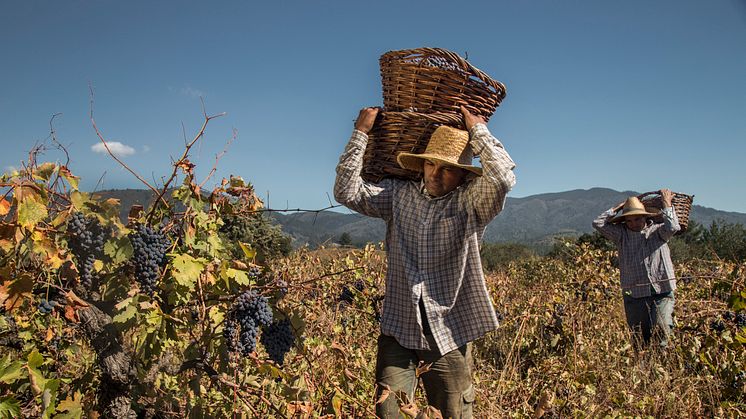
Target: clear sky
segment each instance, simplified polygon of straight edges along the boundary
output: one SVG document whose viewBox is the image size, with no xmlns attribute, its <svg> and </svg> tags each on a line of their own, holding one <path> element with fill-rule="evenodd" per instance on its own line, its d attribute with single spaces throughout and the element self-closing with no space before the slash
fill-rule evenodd
<svg viewBox="0 0 746 419">
<path fill-rule="evenodd" d="M 31 147 L 48 137 L 51 114 L 62 113 L 54 120 L 58 139 L 69 149 L 71 170 L 82 177 L 82 190 L 100 189 L 144 187 L 107 155 L 96 151 L 97 138 L 89 121 L 89 83 L 95 87 L 95 120 L 108 140 L 122 143 L 125 162 L 153 184 L 170 173 L 170 161 L 183 152 L 184 134 L 191 139 L 202 122 L 201 95 L 208 114 L 228 113 L 210 122 L 205 139 L 192 153 L 200 180 L 207 174 L 235 128 L 238 134 L 219 163 L 217 176 L 205 185 L 211 188 L 222 177 L 235 173 L 252 182 L 272 208 L 321 208 L 329 205 L 336 162 L 348 139 L 359 107 L 382 104 L 378 57 L 387 51 L 428 46 L 450 49 L 507 86 L 508 95 L 488 125 L 517 163 L 514 197 L 598 186 L 642 192 L 666 187 L 696 196 L 694 203 L 723 210 L 746 212 L 746 4 L 743 0 L 523 1 L 180 1 L 57 1 L 8 0 L 0 2 L 0 169 L 18 168 Z M 64 155 L 50 149 L 41 160 L 62 160 Z"/>
</svg>

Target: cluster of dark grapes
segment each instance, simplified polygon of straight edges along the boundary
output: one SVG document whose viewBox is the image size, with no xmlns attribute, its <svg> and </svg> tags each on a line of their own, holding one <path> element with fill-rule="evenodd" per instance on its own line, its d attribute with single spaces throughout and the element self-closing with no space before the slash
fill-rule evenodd
<svg viewBox="0 0 746 419">
<path fill-rule="evenodd" d="M 288 294 L 288 285 L 287 281 L 281 279 L 277 279 L 276 284 L 277 290 L 280 296 L 283 297 Z"/>
<path fill-rule="evenodd" d="M 166 252 L 172 244 L 166 235 L 158 232 L 148 225 L 138 224 L 129 236 L 133 249 L 132 263 L 135 271 L 135 277 L 140 285 L 142 291 L 146 292 L 152 296 L 157 288 L 157 284 L 162 269 L 165 265 L 166 261 Z"/>
<path fill-rule="evenodd" d="M 741 370 L 736 375 L 735 373 L 731 386 L 735 389 L 741 389 L 746 383 L 746 371 Z"/>
<path fill-rule="evenodd" d="M 51 300 L 53 301 L 49 301 L 45 299 L 42 299 L 38 307 L 38 311 L 43 314 L 48 314 L 52 312 L 54 308 L 54 307 L 58 305 L 57 301 Z"/>
<path fill-rule="evenodd" d="M 255 280 L 261 277 L 263 272 L 261 267 L 255 265 L 251 265 L 253 266 L 250 266 L 247 272 L 247 273 L 250 278 Z"/>
<path fill-rule="evenodd" d="M 280 365 L 284 363 L 285 356 L 291 348 L 295 339 L 294 333 L 290 322 L 287 318 L 273 323 L 269 326 L 263 329 L 260 341 L 266 350 L 271 360 Z"/>
<path fill-rule="evenodd" d="M 354 300 L 354 293 L 353 289 L 347 286 L 344 286 L 339 297 L 339 300 L 345 303 L 352 303 Z M 354 289 L 361 293 L 364 289 L 365 285 L 362 280 L 358 280 L 354 285 Z"/>
<path fill-rule="evenodd" d="M 97 258 L 101 258 L 104 244 L 108 231 L 102 226 L 97 218 L 93 217 L 86 217 L 82 212 L 75 212 L 68 222 L 67 231 L 70 236 L 68 242 L 71 250 L 76 260 L 76 265 L 80 274 L 81 284 L 86 288 L 90 288 L 94 278 L 94 263 Z"/>
<path fill-rule="evenodd" d="M 746 312 L 742 311 L 738 313 L 734 313 L 733 311 L 725 311 L 722 316 L 724 320 L 733 321 L 740 328 L 746 327 Z"/>
<path fill-rule="evenodd" d="M 248 355 L 254 351 L 256 347 L 256 341 L 259 326 L 269 326 L 272 322 L 273 317 L 272 312 L 266 297 L 258 296 L 254 291 L 245 291 L 235 300 L 230 309 L 224 327 L 224 338 L 229 351 L 244 355 Z"/>
<path fill-rule="evenodd" d="M 718 333 L 724 331 L 726 327 L 725 323 L 721 320 L 720 319 L 716 319 L 710 322 L 710 329 Z"/>
</svg>

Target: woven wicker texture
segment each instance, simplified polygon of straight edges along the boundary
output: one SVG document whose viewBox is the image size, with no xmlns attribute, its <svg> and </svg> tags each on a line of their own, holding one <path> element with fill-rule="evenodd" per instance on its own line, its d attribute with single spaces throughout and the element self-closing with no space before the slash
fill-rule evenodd
<svg viewBox="0 0 746 419">
<path fill-rule="evenodd" d="M 674 195 L 672 199 L 672 205 L 677 216 L 681 229 L 677 234 L 685 232 L 688 226 L 690 213 L 693 200 L 693 196 L 674 192 Z M 659 210 L 663 209 L 663 203 L 661 195 L 657 190 L 652 192 L 648 192 L 638 195 L 638 197 L 645 206 L 647 208 L 653 208 Z M 654 222 L 663 222 L 662 215 L 652 217 Z"/>
<path fill-rule="evenodd" d="M 400 152 L 417 153 L 423 153 L 433 132 L 438 126 L 443 125 L 464 129 L 461 115 L 438 113 L 427 114 L 412 112 L 381 112 L 369 134 L 369 138 L 363 160 L 363 166 L 362 177 L 367 181 L 376 183 L 385 177 L 396 177 L 404 179 L 416 179 L 420 178 L 420 173 L 401 168 L 397 162 L 396 157 Z"/>
<path fill-rule="evenodd" d="M 460 106 L 464 105 L 471 113 L 489 119 L 506 95 L 506 87 L 501 83 L 494 80 L 456 54 L 447 50 L 436 48 L 421 48 L 407 50 L 391 51 L 382 55 L 379 60 L 382 79 L 384 108 L 390 111 L 411 111 L 423 113 L 460 113 Z"/>
</svg>

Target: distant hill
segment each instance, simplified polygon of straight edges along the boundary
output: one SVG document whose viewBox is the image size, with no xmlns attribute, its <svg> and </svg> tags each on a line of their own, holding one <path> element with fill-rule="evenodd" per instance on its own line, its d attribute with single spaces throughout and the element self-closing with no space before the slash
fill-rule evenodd
<svg viewBox="0 0 746 419">
<path fill-rule="evenodd" d="M 539 246 L 550 244 L 555 236 L 575 236 L 592 231 L 591 222 L 598 214 L 630 196 L 639 193 L 632 191 L 617 191 L 606 188 L 593 188 L 586 190 L 574 190 L 562 192 L 541 194 L 520 198 L 508 198 L 504 210 L 486 229 L 484 237 L 485 242 L 515 242 Z M 347 233 L 354 244 L 384 241 L 385 225 L 381 220 L 355 214 L 347 214 L 331 211 L 317 212 L 302 212 L 286 214 L 272 212 L 271 217 L 282 226 L 283 231 L 291 236 L 296 246 L 307 244 L 314 246 L 338 241 L 342 234 Z M 696 205 L 696 198 L 689 218 L 705 225 L 717 220 L 746 225 L 746 214 L 722 211 Z M 130 207 L 134 203 L 147 206 L 152 200 L 151 191 L 129 189 L 103 191 L 96 193 L 103 197 L 120 199 L 122 207 L 121 214 L 125 220 Z"/>
</svg>

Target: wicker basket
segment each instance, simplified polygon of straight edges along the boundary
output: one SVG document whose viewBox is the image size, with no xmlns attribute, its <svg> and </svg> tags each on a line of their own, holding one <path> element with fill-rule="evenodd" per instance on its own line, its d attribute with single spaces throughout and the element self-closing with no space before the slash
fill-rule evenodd
<svg viewBox="0 0 746 419">
<path fill-rule="evenodd" d="M 688 226 L 690 212 L 693 200 L 693 196 L 680 193 L 674 193 L 672 200 L 672 205 L 677 216 L 681 229 L 677 234 L 685 232 Z M 647 208 L 662 210 L 663 206 L 662 198 L 659 191 L 655 191 L 651 192 L 647 192 L 637 196 L 645 206 Z M 663 218 L 661 214 L 652 218 L 654 222 L 663 222 Z"/>
<path fill-rule="evenodd" d="M 506 95 L 506 89 L 503 84 L 492 79 L 486 74 L 452 52 L 437 48 L 421 48 L 407 50 L 391 51 L 382 55 L 379 60 L 382 79 L 384 108 L 393 111 L 411 111 L 423 113 L 459 113 L 462 104 L 472 113 L 489 119 Z"/>
<path fill-rule="evenodd" d="M 397 155 L 402 152 L 417 153 L 424 152 L 431 135 L 438 126 L 443 125 L 464 129 L 461 115 L 440 113 L 428 114 L 409 112 L 381 112 L 369 134 L 369 138 L 363 161 L 362 176 L 364 180 L 376 183 L 386 177 L 395 177 L 403 179 L 416 179 L 420 177 L 420 173 L 404 169 L 399 166 L 396 159 Z"/>
</svg>

